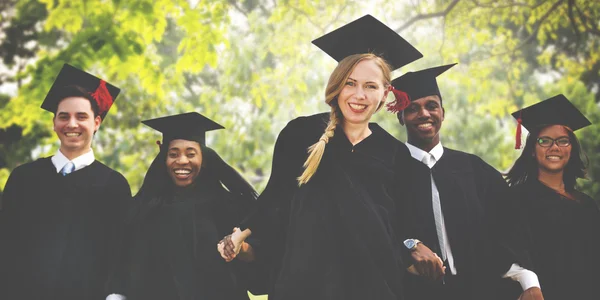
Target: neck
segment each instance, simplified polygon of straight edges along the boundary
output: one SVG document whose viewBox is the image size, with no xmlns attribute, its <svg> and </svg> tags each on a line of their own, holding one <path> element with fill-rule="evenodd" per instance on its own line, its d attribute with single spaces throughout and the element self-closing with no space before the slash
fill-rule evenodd
<svg viewBox="0 0 600 300">
<path fill-rule="evenodd" d="M 418 139 L 414 139 L 409 137 L 408 139 L 408 143 L 424 151 L 429 153 L 433 148 L 439 144 L 439 139 L 426 140 Z"/>
<path fill-rule="evenodd" d="M 345 122 L 343 124 L 343 130 L 346 136 L 351 143 L 355 145 L 366 138 L 372 133 L 369 128 L 368 123 L 362 124 L 353 124 Z"/>
<path fill-rule="evenodd" d="M 544 184 L 545 185 L 553 189 L 558 191 L 563 192 L 565 191 L 565 187 L 563 179 L 563 171 L 557 172 L 549 172 L 545 170 L 541 169 L 539 169 L 538 174 L 538 180 Z"/>
<path fill-rule="evenodd" d="M 72 160 L 78 157 L 91 151 L 91 147 L 86 148 L 88 149 L 83 150 L 71 151 L 62 147 L 61 146 L 60 151 L 64 156 L 70 160 Z"/>
</svg>

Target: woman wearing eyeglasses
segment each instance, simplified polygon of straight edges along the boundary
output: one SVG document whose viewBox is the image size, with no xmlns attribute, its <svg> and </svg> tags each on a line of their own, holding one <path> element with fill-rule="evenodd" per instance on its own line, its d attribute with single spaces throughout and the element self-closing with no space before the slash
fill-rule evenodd
<svg viewBox="0 0 600 300">
<path fill-rule="evenodd" d="M 507 175 L 507 179 L 514 194 L 515 209 L 521 212 L 522 219 L 519 225 L 523 236 L 513 237 L 516 246 L 521 248 L 522 265 L 532 270 L 537 274 L 545 299 L 600 299 L 598 287 L 600 283 L 600 204 L 587 195 L 575 189 L 576 180 L 586 176 L 586 157 L 574 131 L 592 124 L 562 95 L 558 95 L 512 114 L 529 132 L 523 152 Z"/>
</svg>

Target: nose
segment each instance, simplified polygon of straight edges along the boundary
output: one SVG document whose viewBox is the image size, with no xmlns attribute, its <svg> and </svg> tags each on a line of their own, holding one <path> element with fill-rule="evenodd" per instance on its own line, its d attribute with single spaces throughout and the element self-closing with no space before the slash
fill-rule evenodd
<svg viewBox="0 0 600 300">
<path fill-rule="evenodd" d="M 426 108 L 423 107 L 419 109 L 418 113 L 418 117 L 421 118 L 428 118 L 430 117 L 430 113 L 429 112 Z"/>
<path fill-rule="evenodd" d="M 182 155 L 177 159 L 177 163 L 180 164 L 186 164 L 190 161 L 189 160 L 186 155 Z"/>
<path fill-rule="evenodd" d="M 559 151 L 560 149 L 559 145 L 558 147 L 558 143 L 556 140 L 552 142 L 552 145 L 551 145 L 549 150 L 554 151 Z"/>
<path fill-rule="evenodd" d="M 356 91 L 355 95 L 357 99 L 364 99 L 365 97 L 365 93 L 366 95 L 365 91 L 362 86 L 359 85 L 356 90 Z"/>
<path fill-rule="evenodd" d="M 70 117 L 67 124 L 68 127 L 71 128 L 77 127 L 77 123 L 75 118 L 74 117 Z"/>
</svg>

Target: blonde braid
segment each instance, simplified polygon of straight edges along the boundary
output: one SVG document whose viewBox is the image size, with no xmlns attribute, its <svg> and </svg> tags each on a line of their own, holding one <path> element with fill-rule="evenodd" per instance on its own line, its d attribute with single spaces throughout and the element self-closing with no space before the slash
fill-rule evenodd
<svg viewBox="0 0 600 300">
<path fill-rule="evenodd" d="M 300 186 L 307 183 L 316 172 L 317 170 L 325 150 L 326 145 L 330 138 L 334 137 L 334 132 L 336 127 L 339 122 L 338 117 L 338 105 L 332 105 L 330 115 L 330 119 L 326 128 L 319 141 L 314 144 L 308 148 L 309 155 L 303 166 L 305 169 L 301 176 L 297 178 L 299 187 Z"/>
</svg>

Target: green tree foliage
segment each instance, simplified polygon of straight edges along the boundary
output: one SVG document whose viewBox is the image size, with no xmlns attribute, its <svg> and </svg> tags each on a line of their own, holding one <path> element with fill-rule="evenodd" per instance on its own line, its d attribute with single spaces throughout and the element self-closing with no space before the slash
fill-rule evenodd
<svg viewBox="0 0 600 300">
<path fill-rule="evenodd" d="M 579 0 L 421 1 L 359 1 L 194 0 L 87 0 L 23 0 L 2 2 L 0 46 L 4 68 L 0 68 L 0 87 L 13 84 L 18 91 L 0 100 L 0 190 L 13 168 L 27 161 L 52 154 L 58 145 L 51 127 L 52 115 L 38 108 L 62 64 L 66 62 L 89 71 L 122 88 L 122 92 L 94 140 L 96 157 L 126 175 L 135 193 L 140 186 L 147 168 L 158 150 L 154 142 L 161 136 L 139 123 L 144 119 L 195 110 L 224 125 L 228 129 L 208 134 L 208 144 L 239 170 L 261 191 L 269 174 L 273 146 L 277 133 L 294 117 L 329 110 L 323 102 L 324 86 L 336 63 L 311 44 L 311 40 L 366 13 L 371 13 L 399 32 L 424 53 L 425 57 L 394 74 L 446 63 L 459 62 L 457 66 L 438 78 L 446 111 L 442 140 L 445 145 L 477 154 L 502 171 L 509 168 L 519 152 L 513 149 L 515 123 L 508 113 L 561 92 L 575 102 L 592 121 L 598 121 L 599 33 L 600 2 Z M 599 126 L 593 126 L 578 133 L 591 161 L 590 179 L 581 186 L 596 198 L 600 197 L 600 186 L 593 180 L 599 176 Z M 374 119 L 403 141 L 406 135 L 395 116 L 381 111 Z"/>
</svg>

